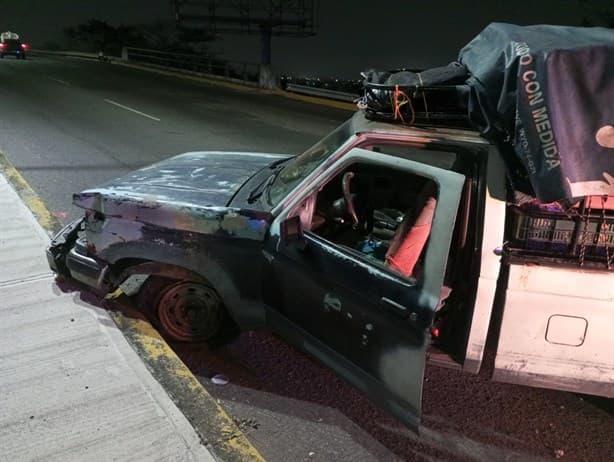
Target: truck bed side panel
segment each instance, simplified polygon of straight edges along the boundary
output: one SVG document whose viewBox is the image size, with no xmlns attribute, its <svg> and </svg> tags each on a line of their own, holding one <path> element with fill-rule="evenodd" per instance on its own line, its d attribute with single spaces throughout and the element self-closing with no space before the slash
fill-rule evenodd
<svg viewBox="0 0 614 462">
<path fill-rule="evenodd" d="M 614 336 L 612 330 L 614 323 L 614 273 L 550 267 L 512 264 L 510 268 L 509 281 L 495 364 L 494 380 L 614 397 Z"/>
</svg>

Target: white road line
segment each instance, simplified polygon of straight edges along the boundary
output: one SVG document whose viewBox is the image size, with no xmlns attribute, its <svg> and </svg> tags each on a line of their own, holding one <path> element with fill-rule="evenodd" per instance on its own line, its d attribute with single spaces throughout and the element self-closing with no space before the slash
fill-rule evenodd
<svg viewBox="0 0 614 462">
<path fill-rule="evenodd" d="M 51 77 L 50 78 L 50 79 L 63 84 L 65 85 L 69 85 L 70 84 L 66 81 L 59 79 Z"/>
<path fill-rule="evenodd" d="M 137 110 L 121 104 L 111 100 L 107 99 L 103 100 L 108 103 L 140 115 L 144 117 L 160 122 L 160 119 Z"/>
</svg>

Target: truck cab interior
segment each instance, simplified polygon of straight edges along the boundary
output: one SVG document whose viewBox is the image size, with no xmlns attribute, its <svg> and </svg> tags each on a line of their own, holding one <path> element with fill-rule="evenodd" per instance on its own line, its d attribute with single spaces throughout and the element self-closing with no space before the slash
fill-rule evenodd
<svg viewBox="0 0 614 462">
<path fill-rule="evenodd" d="M 415 277 L 414 270 L 428 239 L 437 195 L 437 187 L 431 180 L 417 176 L 410 176 L 405 173 L 365 164 L 355 164 L 345 170 L 331 181 L 318 193 L 313 216 L 310 226 L 311 231 L 354 252 L 360 252 L 371 261 L 384 265 L 409 277 Z M 419 235 L 415 230 L 413 243 L 406 242 L 406 247 L 411 246 L 411 257 L 409 254 L 402 265 L 399 261 L 399 255 L 403 242 L 409 238 L 410 230 L 422 229 Z"/>
</svg>

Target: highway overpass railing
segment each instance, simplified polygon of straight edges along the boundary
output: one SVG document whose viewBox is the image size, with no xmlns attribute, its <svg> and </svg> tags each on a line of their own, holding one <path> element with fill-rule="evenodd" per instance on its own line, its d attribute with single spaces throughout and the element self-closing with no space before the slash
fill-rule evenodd
<svg viewBox="0 0 614 462">
<path fill-rule="evenodd" d="M 88 59 L 98 59 L 98 53 L 83 52 L 64 50 L 66 51 L 55 51 L 36 49 L 31 49 L 29 54 L 38 55 L 61 56 L 68 57 L 72 57 Z"/>
<path fill-rule="evenodd" d="M 313 96 L 347 102 L 353 102 L 360 98 L 360 95 L 352 93 L 343 92 L 324 88 L 310 86 L 295 84 L 288 84 L 285 88 L 286 91 Z"/>
<path fill-rule="evenodd" d="M 227 61 L 194 54 L 173 53 L 156 50 L 129 47 L 125 47 L 122 51 L 122 57 L 102 56 L 98 53 L 92 53 L 73 51 L 52 51 L 35 49 L 31 50 L 33 54 L 70 57 L 96 60 L 128 62 L 150 67 L 170 70 L 225 80 L 252 86 L 272 88 L 276 85 L 274 77 L 265 75 L 263 80 L 263 66 L 254 63 Z M 361 96 L 357 94 L 344 92 L 311 86 L 295 84 L 287 84 L 284 89 L 289 92 L 333 100 L 352 103 Z"/>
<path fill-rule="evenodd" d="M 220 60 L 222 59 L 193 54 L 168 52 L 157 50 L 146 49 L 129 47 L 125 47 L 122 51 L 122 60 L 160 67 L 176 69 L 201 74 L 205 74 L 243 83 L 254 84 L 260 84 L 261 65 L 254 63 Z"/>
</svg>

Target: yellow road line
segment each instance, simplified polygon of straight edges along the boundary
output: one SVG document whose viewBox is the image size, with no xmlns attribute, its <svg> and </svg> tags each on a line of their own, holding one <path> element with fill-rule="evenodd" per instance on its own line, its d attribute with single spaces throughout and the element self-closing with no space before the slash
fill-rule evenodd
<svg viewBox="0 0 614 462">
<path fill-rule="evenodd" d="M 110 312 L 111 316 L 128 341 L 141 358 L 157 381 L 163 386 L 173 401 L 190 422 L 204 444 L 223 462 L 244 462 L 249 461 L 264 462 L 264 459 L 226 412 L 206 390 L 160 335 L 143 316 L 139 311 L 120 305 L 121 312 Z M 14 188 L 45 230 L 51 234 L 57 232 L 62 226 L 5 155 L 0 150 L 0 171 Z"/>
<path fill-rule="evenodd" d="M 297 100 L 314 104 L 317 104 L 339 109 L 351 111 L 356 111 L 357 109 L 356 104 L 340 101 L 326 99 L 313 96 L 299 94 L 281 90 L 282 89 L 277 89 L 275 93 L 286 98 L 291 99 Z"/>
<path fill-rule="evenodd" d="M 51 235 L 59 231 L 63 227 L 60 222 L 49 210 L 45 204 L 29 185 L 19 172 L 8 159 L 4 153 L 0 150 L 0 171 L 14 188 L 22 200 L 27 206 L 44 229 Z"/>
<path fill-rule="evenodd" d="M 194 75 L 163 69 L 126 62 L 118 61 L 113 61 L 113 65 L 120 65 L 125 67 L 137 69 L 166 76 L 177 77 L 187 80 L 216 85 L 222 87 L 236 90 L 262 93 L 266 94 L 275 92 L 272 90 L 267 90 L 254 86 L 244 85 L 237 83 L 211 78 L 206 76 Z"/>
<path fill-rule="evenodd" d="M 171 398 L 192 424 L 204 443 L 223 461 L 265 461 L 262 457 L 227 413 L 207 391 L 160 335 L 144 318 L 141 313 L 129 307 L 121 305 L 120 310 L 113 313 L 115 322 L 154 376 L 170 393 Z"/>
</svg>

